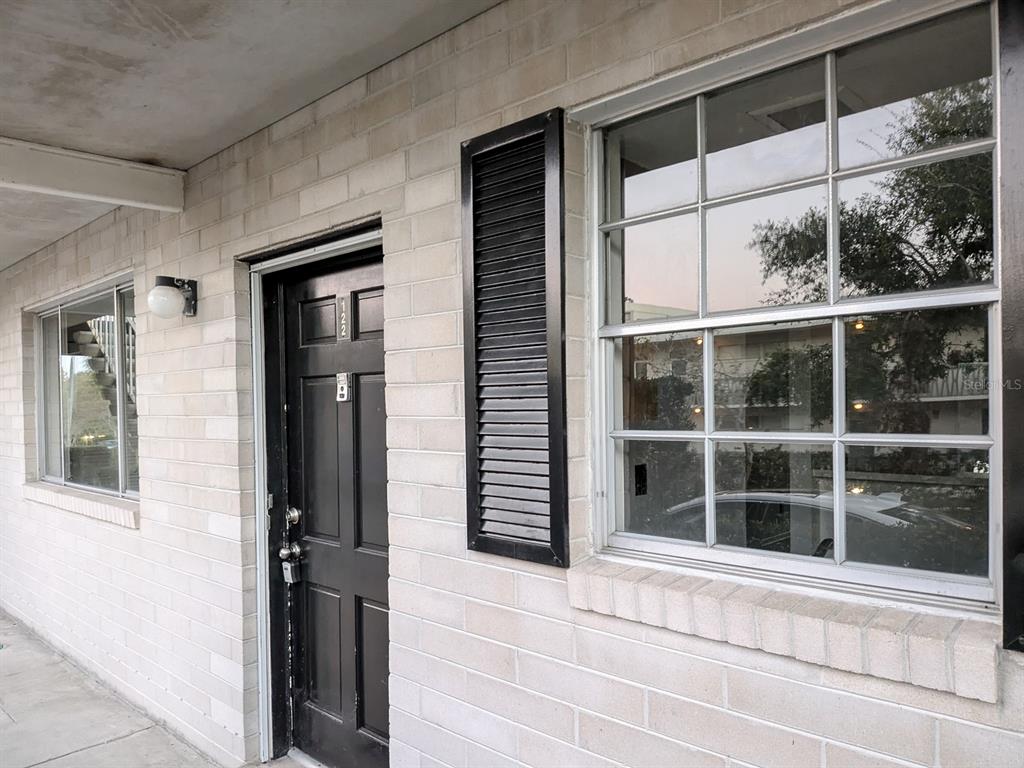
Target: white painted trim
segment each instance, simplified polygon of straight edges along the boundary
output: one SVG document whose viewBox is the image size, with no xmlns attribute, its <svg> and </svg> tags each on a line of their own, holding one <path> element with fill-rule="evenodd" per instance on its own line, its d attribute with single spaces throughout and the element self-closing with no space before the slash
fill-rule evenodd
<svg viewBox="0 0 1024 768">
<path fill-rule="evenodd" d="M 604 272 L 604 238 L 597 228 L 589 224 L 599 222 L 604 209 L 604 163 L 603 144 L 598 133 L 587 128 L 585 134 L 587 165 L 585 179 L 589 186 L 589 197 L 590 204 L 588 229 L 590 268 L 590 293 L 587 347 L 590 351 L 590 391 L 592 495 L 591 502 L 592 548 L 599 552 L 605 545 L 612 528 L 611 519 L 618 507 L 614 499 L 609 497 L 612 487 L 607 460 L 614 455 L 614 441 L 607 435 L 614 422 L 611 411 L 613 398 L 607 397 L 605 390 L 606 382 L 614 380 L 610 370 L 613 361 L 608 353 L 610 345 L 602 343 L 591 335 L 594 329 L 600 328 L 606 319 L 605 300 L 606 282 Z"/>
<path fill-rule="evenodd" d="M 998 603 L 1003 606 L 1004 551 L 1003 547 L 1004 475 L 1005 469 L 1003 459 L 1004 400 L 1003 349 L 1001 330 L 1003 326 L 1001 301 L 993 304 L 990 310 L 989 359 L 989 431 L 997 449 L 990 451 L 990 515 L 989 520 L 990 576 Z M 995 286 L 1002 290 L 1002 264 L 1003 230 L 1000 194 L 1002 175 L 1002 141 L 998 141 L 993 151 L 993 215 L 994 219 L 993 274 Z M 990 14 L 992 26 L 992 69 L 993 117 L 992 132 L 998 139 L 1002 107 L 1000 56 L 999 8 L 996 0 L 990 0 Z"/>
<path fill-rule="evenodd" d="M 264 275 L 342 255 L 382 245 L 382 230 L 378 228 L 361 234 L 341 238 L 336 241 L 250 265 L 250 304 L 255 459 L 255 479 L 256 525 L 258 684 L 260 761 L 265 762 L 271 760 L 273 724 L 272 697 L 269 582 L 270 556 L 268 539 L 269 519 L 267 504 L 267 450 L 265 412 L 265 333 L 263 322 L 263 299 L 262 280 Z"/>
<path fill-rule="evenodd" d="M 998 610 L 995 591 L 987 576 L 981 577 L 963 576 L 848 561 L 839 566 L 832 560 L 719 545 L 708 546 L 703 543 L 618 531 L 610 534 L 601 555 L 614 554 L 625 557 L 649 561 L 784 584 L 795 584 L 890 600 L 895 605 L 906 602 L 967 612 L 994 613 Z"/>
<path fill-rule="evenodd" d="M 595 127 L 670 103 L 680 101 L 731 81 L 744 79 L 812 57 L 860 40 L 882 34 L 966 7 L 983 4 L 977 0 L 933 0 L 929 3 L 900 0 L 880 0 L 874 4 L 858 7 L 736 52 L 722 53 L 660 78 L 617 93 L 590 101 L 568 110 L 568 118 Z"/>
<path fill-rule="evenodd" d="M 600 338 L 613 338 L 679 332 L 693 332 L 716 329 L 753 327 L 782 322 L 797 322 L 873 315 L 893 312 L 954 306 L 987 305 L 1000 300 L 999 288 L 981 285 L 960 288 L 942 289 L 909 293 L 841 299 L 832 305 L 821 304 L 758 308 L 729 313 L 714 314 L 707 317 L 686 317 L 651 320 L 599 327 L 597 333 Z"/>
<path fill-rule="evenodd" d="M 43 309 L 24 308 L 24 312 L 34 315 L 33 332 L 33 348 L 35 375 L 33 390 L 36 413 L 36 440 L 37 470 L 32 481 L 38 480 L 52 486 L 77 490 L 117 499 L 138 500 L 139 493 L 127 489 L 127 455 L 124 447 L 127 441 L 125 414 L 126 386 L 122 364 L 124 337 L 122 297 L 125 291 L 135 289 L 130 271 L 119 278 L 104 278 L 85 287 L 66 293 L 59 301 L 49 300 L 41 305 Z M 43 413 L 46 404 L 44 375 L 45 371 L 42 319 L 57 315 L 59 325 L 63 323 L 62 315 L 65 307 L 87 299 L 102 297 L 107 294 L 113 294 L 115 325 L 115 349 L 113 357 L 118 404 L 116 417 L 118 444 L 118 490 L 113 490 L 78 484 L 67 480 L 66 453 L 62 444 L 60 478 L 45 474 L 46 429 Z M 127 527 L 138 528 L 137 509 L 135 523 L 119 522 Z M 64 423 L 63 401 L 60 397 L 60 424 Z M 102 513 L 88 515 L 110 521 Z M 62 442 L 64 437 L 62 428 L 61 433 Z"/>
<path fill-rule="evenodd" d="M 35 412 L 35 440 L 36 470 L 33 477 L 26 475 L 26 482 L 46 480 L 46 460 L 44 447 L 46 436 L 45 418 L 42 397 L 44 369 L 43 356 L 43 319 L 38 313 L 32 316 L 33 329 L 32 342 L 33 364 L 34 381 L 30 391 L 34 400 L 31 405 Z"/>
<path fill-rule="evenodd" d="M 269 600 L 269 543 L 268 539 L 269 523 L 267 504 L 265 419 L 264 415 L 265 387 L 264 338 L 262 280 L 258 272 L 250 272 L 250 313 L 252 328 L 252 371 L 255 455 L 256 550 L 257 572 L 256 588 L 257 598 L 257 619 L 259 726 L 260 762 L 267 762 L 271 759 L 272 711 L 272 695 Z"/>
<path fill-rule="evenodd" d="M 264 261 L 251 264 L 249 269 L 254 273 L 268 274 L 300 265 L 306 265 L 317 261 L 382 245 L 382 230 L 379 228 L 348 237 L 343 237 L 337 241 Z"/>
<path fill-rule="evenodd" d="M 184 206 L 184 172 L 120 159 L 62 149 L 35 143 L 0 137 L 0 187 L 68 198 L 165 211 L 180 212 Z"/>
</svg>

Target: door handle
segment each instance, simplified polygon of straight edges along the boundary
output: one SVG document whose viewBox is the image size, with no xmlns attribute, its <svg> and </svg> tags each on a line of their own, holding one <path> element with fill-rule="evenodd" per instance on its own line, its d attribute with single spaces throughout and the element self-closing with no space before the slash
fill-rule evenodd
<svg viewBox="0 0 1024 768">
<path fill-rule="evenodd" d="M 301 546 L 296 542 L 292 542 L 291 544 L 280 547 L 278 554 L 280 560 L 287 561 L 297 559 L 301 556 Z"/>
</svg>

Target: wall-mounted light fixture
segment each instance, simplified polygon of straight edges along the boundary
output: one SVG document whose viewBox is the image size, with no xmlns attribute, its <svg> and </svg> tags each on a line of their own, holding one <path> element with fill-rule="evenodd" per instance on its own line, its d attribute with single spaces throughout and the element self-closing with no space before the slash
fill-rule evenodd
<svg viewBox="0 0 1024 768">
<path fill-rule="evenodd" d="M 197 294 L 197 281 L 165 276 L 156 276 L 154 287 L 148 292 L 147 303 L 150 311 L 162 318 L 169 319 L 182 314 L 189 317 L 196 316 Z"/>
</svg>

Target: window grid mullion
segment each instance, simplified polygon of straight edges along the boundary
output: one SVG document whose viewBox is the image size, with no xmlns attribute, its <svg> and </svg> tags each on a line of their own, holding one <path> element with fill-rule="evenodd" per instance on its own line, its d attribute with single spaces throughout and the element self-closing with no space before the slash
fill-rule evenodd
<svg viewBox="0 0 1024 768">
<path fill-rule="evenodd" d="M 624 218 L 601 222 L 598 227 L 602 231 L 607 231 L 691 213 L 700 207 L 715 208 L 771 196 L 785 192 L 813 187 L 827 182 L 830 177 L 838 181 L 851 179 L 993 152 L 998 142 L 994 137 L 988 137 L 933 148 L 916 153 L 846 168 L 837 167 L 830 173 L 826 172 L 733 193 L 715 198 L 704 197 L 701 201 L 672 207 Z"/>
<path fill-rule="evenodd" d="M 698 189 L 697 202 L 699 263 L 698 272 L 699 287 L 698 304 L 698 317 L 706 317 L 708 313 L 708 292 L 707 229 L 706 216 L 704 208 L 706 197 L 706 100 L 704 95 L 699 95 L 696 100 L 697 138 L 697 161 Z"/>
<path fill-rule="evenodd" d="M 704 329 L 702 351 L 703 373 L 703 417 L 704 428 L 705 536 L 706 547 L 714 547 L 716 540 L 715 467 L 715 454 L 714 443 L 710 436 L 714 428 L 715 409 L 714 398 L 714 341 L 712 332 Z M 699 290 L 699 317 L 707 317 L 709 313 L 708 294 L 708 249 L 707 218 L 705 204 L 707 197 L 707 143 L 706 96 L 700 93 L 696 100 L 698 175 L 698 224 L 700 261 Z"/>
<path fill-rule="evenodd" d="M 834 51 L 826 55 L 826 136 L 828 181 L 827 186 L 827 242 L 826 249 L 828 288 L 828 303 L 833 306 L 840 297 L 838 189 L 834 175 L 838 167 L 838 115 L 836 69 L 836 57 Z"/>
<path fill-rule="evenodd" d="M 56 374 L 58 378 L 58 427 L 56 431 L 58 436 L 60 457 L 60 480 L 62 484 L 66 483 L 67 470 L 65 452 L 65 437 L 64 433 L 65 423 L 64 404 L 65 400 L 64 391 L 64 379 L 61 361 L 65 336 L 64 331 L 64 313 L 62 305 L 57 308 L 58 325 L 57 344 L 57 369 Z"/>
<path fill-rule="evenodd" d="M 837 440 L 845 446 L 878 446 L 944 448 L 959 448 L 987 450 L 994 446 L 995 442 L 989 435 L 924 434 L 872 433 L 848 433 L 837 436 L 833 433 L 766 431 L 718 432 L 663 430 L 623 430 L 615 429 L 608 432 L 612 440 L 635 440 L 671 442 L 700 442 L 705 436 L 718 441 L 761 443 L 827 444 Z"/>
<path fill-rule="evenodd" d="M 611 471 L 608 476 L 612 481 L 611 497 L 610 502 L 613 516 L 612 531 L 625 529 L 625 461 L 624 450 L 619 450 L 617 443 L 614 439 L 608 438 L 606 444 L 612 458 Z M 614 341 L 607 341 L 604 363 L 604 373 L 611 385 L 612 396 L 609 400 L 606 412 L 606 422 L 613 427 L 620 421 L 619 416 L 622 406 L 622 375 L 620 371 L 622 367 L 621 355 L 617 362 Z M 620 441 L 624 449 L 626 441 Z"/>
<path fill-rule="evenodd" d="M 833 437 L 832 445 L 833 527 L 833 559 L 840 567 L 846 559 L 845 501 L 845 450 L 839 438 L 845 431 L 845 359 L 842 317 L 832 319 L 832 414 Z M 828 304 L 835 306 L 841 295 L 838 183 L 834 175 L 839 168 L 838 151 L 838 89 L 835 51 L 826 54 L 826 125 L 827 147 L 827 246 Z"/>
<path fill-rule="evenodd" d="M 998 43 L 1000 39 L 998 5 L 995 0 L 990 1 L 990 38 L 993 42 L 991 49 L 991 75 L 989 81 L 992 102 L 990 131 L 992 142 L 992 197 L 994 222 L 993 233 L 993 250 L 992 269 L 993 283 L 998 289 L 1001 285 L 1001 229 L 997 212 L 1001 211 L 1000 189 L 1001 163 L 1000 154 L 997 150 L 999 134 L 999 123 L 1001 111 L 1000 64 L 1000 47 Z M 995 575 L 995 565 L 990 569 Z"/>
<path fill-rule="evenodd" d="M 716 542 L 715 465 L 715 444 L 711 435 L 715 427 L 714 376 L 714 334 L 709 330 L 704 332 L 703 339 L 704 397 L 703 409 L 704 422 L 705 506 L 706 542 L 708 547 L 714 546 Z"/>
<path fill-rule="evenodd" d="M 987 305 L 1000 301 L 999 289 L 988 285 L 978 287 L 945 289 L 884 296 L 859 297 L 854 299 L 845 299 L 832 306 L 821 304 L 792 305 L 765 310 L 759 309 L 711 316 L 705 318 L 683 317 L 605 326 L 598 329 L 597 334 L 603 338 L 615 338 L 676 332 L 689 332 L 712 328 L 741 327 L 751 325 L 768 325 L 783 322 L 796 322 L 931 309 L 940 309 L 952 306 Z"/>
<path fill-rule="evenodd" d="M 1001 328 L 1000 316 L 1001 308 L 997 303 L 989 306 L 987 315 L 988 325 L 987 351 L 988 359 L 988 369 L 987 373 L 988 385 L 987 400 L 989 411 L 989 420 L 987 434 L 992 444 L 986 453 L 989 469 L 989 505 L 988 514 L 989 578 L 993 583 L 997 583 L 999 563 L 997 553 L 1001 540 L 1001 533 L 997 512 L 1003 481 L 1004 463 L 995 447 L 997 440 L 1001 446 L 1003 423 L 1002 355 L 1000 341 L 1000 334 L 995 330 Z"/>
<path fill-rule="evenodd" d="M 114 364 L 117 411 L 116 415 L 118 467 L 118 481 L 119 493 L 124 494 L 127 490 L 127 469 L 126 452 L 127 442 L 125 413 L 126 393 L 126 380 L 124 366 L 124 336 L 123 332 L 124 322 L 122 301 L 123 295 L 116 286 L 113 291 L 114 299 Z"/>
<path fill-rule="evenodd" d="M 827 171 L 831 176 L 838 168 L 838 116 L 836 55 L 833 51 L 826 55 L 825 61 L 826 67 L 826 105 Z"/>
<path fill-rule="evenodd" d="M 833 336 L 832 340 L 833 354 L 833 461 L 833 556 L 837 565 L 842 565 L 846 558 L 845 493 L 845 449 L 841 437 L 846 431 L 845 392 L 845 339 L 843 319 L 838 317 L 833 320 Z"/>
<path fill-rule="evenodd" d="M 888 159 L 847 168 L 837 168 L 833 175 L 839 180 L 844 180 L 869 176 L 897 170 L 916 167 L 993 152 L 998 140 L 993 137 L 983 138 L 958 142 Z"/>
</svg>

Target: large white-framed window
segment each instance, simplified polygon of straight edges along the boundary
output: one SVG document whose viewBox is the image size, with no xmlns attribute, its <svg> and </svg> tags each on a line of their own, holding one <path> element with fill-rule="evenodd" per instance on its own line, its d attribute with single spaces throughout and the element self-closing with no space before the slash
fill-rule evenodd
<svg viewBox="0 0 1024 768">
<path fill-rule="evenodd" d="M 124 496 L 138 496 L 139 486 L 138 430 L 136 375 L 136 333 L 133 286 L 128 284 L 115 286 L 51 307 L 37 316 L 37 404 L 40 478 L 47 482 Z"/>
<path fill-rule="evenodd" d="M 991 604 L 995 601 L 999 429 L 998 258 L 995 220 L 995 20 L 987 3 L 839 47 L 783 68 L 697 92 L 664 107 L 595 129 L 599 322 L 596 348 L 603 493 L 601 535 L 607 548 L 782 579 Z"/>
</svg>

